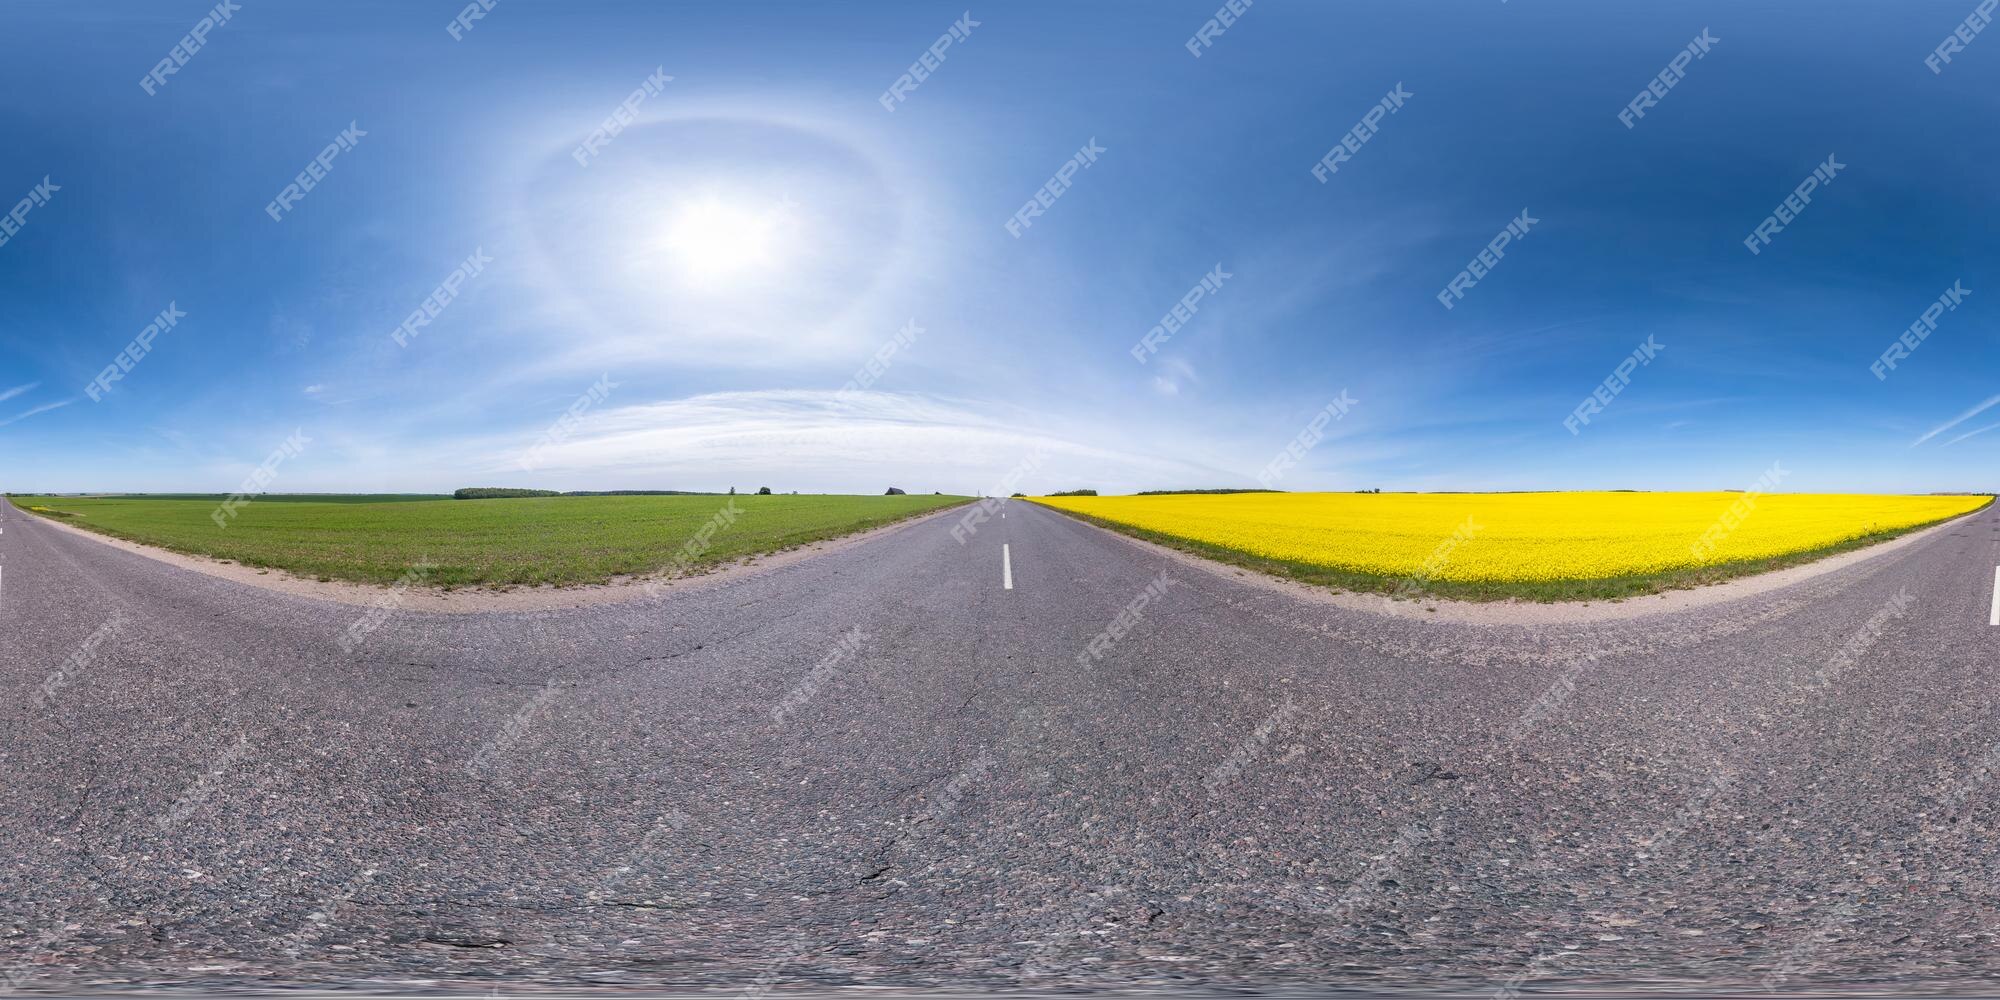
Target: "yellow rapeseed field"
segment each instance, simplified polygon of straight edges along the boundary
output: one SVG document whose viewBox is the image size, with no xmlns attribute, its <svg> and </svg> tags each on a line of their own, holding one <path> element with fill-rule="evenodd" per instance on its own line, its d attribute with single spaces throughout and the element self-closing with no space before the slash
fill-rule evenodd
<svg viewBox="0 0 2000 1000">
<path fill-rule="evenodd" d="M 1525 583 L 1603 580 L 1702 570 L 1827 548 L 1855 539 L 1937 521 L 1982 507 L 1991 497 L 1708 493 L 1563 492 L 1507 494 L 1323 494 L 1284 493 L 1036 498 L 1041 503 L 1119 524 L 1269 559 L 1385 578 L 1470 583 Z"/>
</svg>

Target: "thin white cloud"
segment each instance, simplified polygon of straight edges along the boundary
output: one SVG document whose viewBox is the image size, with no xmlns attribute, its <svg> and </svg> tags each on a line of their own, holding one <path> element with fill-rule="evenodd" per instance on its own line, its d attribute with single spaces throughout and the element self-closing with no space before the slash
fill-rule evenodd
<svg viewBox="0 0 2000 1000">
<path fill-rule="evenodd" d="M 40 382 L 33 382 L 0 391 L 0 403 L 33 390 L 39 386 Z"/>
<path fill-rule="evenodd" d="M 2000 423 L 1994 423 L 1957 436 L 1945 442 L 1941 447 L 1948 447 L 1966 439 L 2000 427 Z"/>
<path fill-rule="evenodd" d="M 923 492 L 1046 491 L 1086 485 L 1102 489 L 1141 488 L 1161 482 L 1226 481 L 1226 475 L 1193 462 L 1087 444 L 1088 433 L 1073 429 L 1029 426 L 974 410 L 967 404 L 908 394 L 780 390 L 718 393 L 610 409 L 586 418 L 573 437 L 537 453 L 536 485 L 602 489 L 605 484 L 697 489 L 773 487 L 778 490 L 879 492 L 891 485 Z M 523 479 L 519 458 L 537 439 L 532 433 L 517 439 L 488 439 L 480 474 Z M 1028 470 L 1011 481 L 1008 473 L 1025 465 Z"/>
<path fill-rule="evenodd" d="M 1154 376 L 1153 383 L 1155 389 L 1163 394 L 1171 396 L 1178 395 L 1184 384 L 1200 381 L 1192 365 L 1183 359 L 1167 357 L 1161 357 L 1158 362 L 1159 373 Z"/>
<path fill-rule="evenodd" d="M 1918 446 L 2000 403 L 2000 395 L 1995 395 L 1951 420 L 1929 431 L 1914 441 L 1910 447 Z"/>
<path fill-rule="evenodd" d="M 0 420 L 0 426 L 6 426 L 33 416 L 69 405 L 75 401 L 73 398 L 52 403 L 44 404 L 5 420 Z"/>
</svg>

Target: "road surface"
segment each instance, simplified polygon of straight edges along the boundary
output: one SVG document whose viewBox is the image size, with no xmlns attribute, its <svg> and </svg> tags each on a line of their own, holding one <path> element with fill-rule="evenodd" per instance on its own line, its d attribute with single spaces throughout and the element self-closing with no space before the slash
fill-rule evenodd
<svg viewBox="0 0 2000 1000">
<path fill-rule="evenodd" d="M 951 512 L 782 568 L 635 604 L 490 615 L 379 614 L 245 587 L 113 549 L 8 510 L 0 514 L 0 790 L 0 971 L 24 991 L 129 982 L 201 986 L 535 982 L 551 985 L 1108 987 L 1141 984 L 1495 987 L 1987 983 L 1999 968 L 2000 852 L 1995 843 L 2000 652 L 1992 617 L 2000 515 L 1989 510 L 1893 552 L 1783 590 L 1675 615 L 1565 627 L 1474 626 L 1340 609 L 1211 573 L 1045 509 L 1014 501 L 960 545 Z"/>
</svg>

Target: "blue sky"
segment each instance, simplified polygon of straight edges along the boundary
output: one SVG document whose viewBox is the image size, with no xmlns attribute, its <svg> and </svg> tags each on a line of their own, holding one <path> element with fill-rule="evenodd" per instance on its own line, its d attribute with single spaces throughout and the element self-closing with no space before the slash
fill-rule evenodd
<svg viewBox="0 0 2000 1000">
<path fill-rule="evenodd" d="M 1935 74 L 1924 61 L 1975 9 L 1975 2 L 1618 4 L 1546 0 L 1436 4 L 1257 2 L 1197 57 L 1187 48 L 1215 1 L 1072 4 L 498 2 L 452 34 L 458 0 L 245 1 L 150 95 L 139 83 L 215 5 L 177 0 L 14 0 L 0 11 L 0 212 L 52 181 L 0 250 L 0 486 L 11 490 L 232 490 L 297 428 L 310 442 L 271 479 L 270 490 L 444 490 L 464 486 L 990 492 L 1255 485 L 1257 474 L 1344 390 L 1356 402 L 1276 485 L 1290 489 L 1734 488 L 1778 462 L 1794 490 L 1991 490 L 2000 421 L 2000 389 L 1994 342 L 2000 37 L 1977 36 Z M 1884 381 L 1869 366 L 1955 282 L 1973 293 Z M 1829 155 L 1845 165 L 1758 255 L 1742 242 Z M 1132 346 L 1217 265 L 1229 275 L 1153 358 L 1134 360 Z M 1523 210 L 1537 221 L 1449 311 L 1436 295 Z M 1576 433 L 1563 420 L 1648 337 L 1665 349 Z M 1411 96 L 1322 184 L 1310 169 L 1397 84 Z M 1617 114 L 1705 29 L 1717 41 L 1632 128 Z M 95 401 L 84 390 L 171 301 L 185 315 Z M 1017 237 L 1005 223 L 1091 140 L 1104 151 Z M 391 335 L 475 250 L 491 260 L 405 345 Z M 265 208 L 350 125 L 361 132 L 280 221 Z M 966 14 L 976 23 L 890 112 L 882 94 Z M 632 122 L 579 161 L 574 151 L 658 71 Z M 888 344 L 899 344 L 873 378 L 856 376 Z"/>
</svg>

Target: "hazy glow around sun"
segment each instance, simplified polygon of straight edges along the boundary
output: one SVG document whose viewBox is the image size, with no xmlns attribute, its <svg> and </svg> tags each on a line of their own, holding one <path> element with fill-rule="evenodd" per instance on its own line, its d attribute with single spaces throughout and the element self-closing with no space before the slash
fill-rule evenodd
<svg viewBox="0 0 2000 1000">
<path fill-rule="evenodd" d="M 788 203 L 779 200 L 761 207 L 709 195 L 674 206 L 667 221 L 663 247 L 671 254 L 676 270 L 689 285 L 712 287 L 772 278 L 782 263 L 783 251 L 788 242 L 796 238 Z"/>
<path fill-rule="evenodd" d="M 852 357 L 879 342 L 886 320 L 875 314 L 888 287 L 911 274 L 905 266 L 908 217 L 919 188 L 833 128 L 731 116 L 697 115 L 634 125 L 619 137 L 620 153 L 579 172 L 567 137 L 547 151 L 522 188 L 519 217 L 531 230 L 538 283 L 550 312 L 565 330 L 588 330 L 577 349 L 598 354 L 672 359 L 678 364 L 774 366 Z"/>
</svg>

